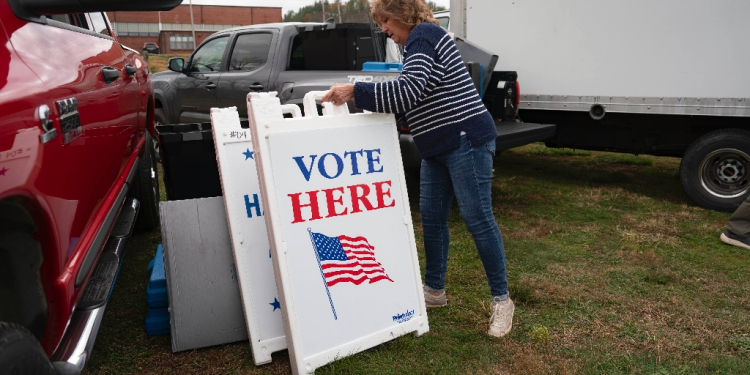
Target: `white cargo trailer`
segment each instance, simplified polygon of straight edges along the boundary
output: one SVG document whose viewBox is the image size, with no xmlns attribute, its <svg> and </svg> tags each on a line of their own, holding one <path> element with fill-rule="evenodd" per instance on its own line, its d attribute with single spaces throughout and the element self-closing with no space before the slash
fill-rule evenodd
<svg viewBox="0 0 750 375">
<path fill-rule="evenodd" d="M 524 121 L 557 124 L 557 135 L 545 142 L 549 146 L 681 157 L 680 177 L 687 194 L 700 206 L 732 212 L 750 193 L 750 51 L 748 47 L 750 2 L 742 0 L 640 0 L 618 1 L 584 0 L 451 0 L 451 31 L 498 56 L 496 69 L 517 71 L 521 85 L 520 116 Z"/>
</svg>

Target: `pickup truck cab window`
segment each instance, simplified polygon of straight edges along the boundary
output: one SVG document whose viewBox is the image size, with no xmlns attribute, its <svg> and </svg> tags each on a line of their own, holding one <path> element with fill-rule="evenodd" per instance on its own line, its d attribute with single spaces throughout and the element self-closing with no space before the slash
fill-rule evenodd
<svg viewBox="0 0 750 375">
<path fill-rule="evenodd" d="M 89 23 L 87 18 L 85 14 L 56 14 L 54 15 L 47 15 L 48 20 L 56 21 L 51 23 L 52 26 L 55 26 L 55 22 L 59 24 L 69 25 L 90 31 L 89 27 Z"/>
<path fill-rule="evenodd" d="M 237 33 L 233 37 L 228 49 L 230 58 L 228 70 L 222 72 L 218 83 L 216 101 L 218 107 L 238 106 L 239 118 L 243 119 L 247 117 L 247 107 L 236 103 L 244 103 L 249 91 L 262 92 L 269 92 L 269 81 L 273 66 L 274 56 L 279 32 L 275 30 L 253 30 L 248 32 Z"/>
<path fill-rule="evenodd" d="M 100 34 L 108 36 L 112 36 L 112 33 L 110 31 L 102 13 L 96 12 L 91 12 L 93 13 L 88 13 L 92 23 L 93 31 Z"/>
<path fill-rule="evenodd" d="M 296 35 L 293 39 L 288 67 L 288 70 L 305 70 L 304 51 L 301 35 Z"/>
<path fill-rule="evenodd" d="M 221 68 L 223 54 L 229 38 L 225 36 L 210 40 L 198 49 L 193 56 L 190 72 L 196 72 L 200 73 L 211 72 L 218 72 Z"/>
<path fill-rule="evenodd" d="M 252 34 L 243 34 L 238 36 L 232 52 L 229 67 L 229 71 L 253 71 L 263 66 L 267 61 L 273 35 L 270 33 L 254 33 Z"/>
<path fill-rule="evenodd" d="M 179 74 L 174 81 L 176 92 L 175 99 L 177 106 L 178 119 L 179 123 L 210 122 L 209 112 L 211 107 L 217 107 L 216 97 L 219 78 L 223 70 L 225 51 L 229 43 L 229 35 L 223 35 L 206 41 L 196 50 L 188 61 L 187 74 Z"/>
<path fill-rule="evenodd" d="M 49 19 L 50 19 L 63 23 L 71 25 L 75 25 L 72 16 L 69 14 L 53 14 L 55 15 L 51 15 L 45 16 Z"/>
</svg>

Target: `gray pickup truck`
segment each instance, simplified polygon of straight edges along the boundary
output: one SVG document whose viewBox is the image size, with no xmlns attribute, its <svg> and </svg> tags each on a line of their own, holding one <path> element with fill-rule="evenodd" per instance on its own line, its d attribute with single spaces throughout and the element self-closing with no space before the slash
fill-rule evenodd
<svg viewBox="0 0 750 375">
<path fill-rule="evenodd" d="M 303 97 L 309 91 L 326 90 L 336 83 L 363 81 L 379 82 L 396 79 L 400 73 L 396 71 L 362 71 L 364 62 L 377 60 L 377 47 L 385 45 L 384 40 L 377 40 L 367 24 L 287 23 L 274 23 L 232 28 L 215 33 L 205 40 L 185 62 L 182 58 L 169 59 L 169 72 L 155 73 L 152 78 L 155 100 L 155 118 L 157 123 L 166 124 L 210 122 L 209 108 L 236 106 L 242 120 L 247 119 L 246 96 L 249 91 L 277 91 L 282 104 L 302 104 Z M 473 61 L 467 67 L 481 93 L 486 106 L 497 120 L 498 136 L 498 151 L 552 137 L 555 133 L 554 125 L 529 124 L 517 122 L 518 86 L 515 72 L 493 72 L 497 56 L 480 49 L 470 43 L 459 39 L 458 46 L 465 61 Z M 421 160 L 405 123 L 399 123 L 400 143 L 405 169 L 414 171 L 419 168 Z"/>
</svg>

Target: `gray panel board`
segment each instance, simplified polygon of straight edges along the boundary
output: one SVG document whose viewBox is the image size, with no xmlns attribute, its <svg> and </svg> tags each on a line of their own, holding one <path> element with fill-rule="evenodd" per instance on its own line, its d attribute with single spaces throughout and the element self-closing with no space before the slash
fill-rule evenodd
<svg viewBox="0 0 750 375">
<path fill-rule="evenodd" d="M 246 340 L 248 336 L 234 264 L 224 205 L 221 197 L 160 202 L 160 210 L 166 277 L 170 309 L 172 348 L 174 352 Z"/>
</svg>

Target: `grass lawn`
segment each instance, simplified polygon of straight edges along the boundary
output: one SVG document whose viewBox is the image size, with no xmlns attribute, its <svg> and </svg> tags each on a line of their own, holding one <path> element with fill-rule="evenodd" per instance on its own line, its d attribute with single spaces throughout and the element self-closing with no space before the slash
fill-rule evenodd
<svg viewBox="0 0 750 375">
<path fill-rule="evenodd" d="M 318 369 L 317 374 L 401 374 L 405 373 L 518 374 L 750 374 L 750 252 L 718 241 L 730 214 L 705 210 L 694 205 L 681 189 L 677 173 L 679 159 L 545 148 L 539 143 L 503 152 L 495 162 L 497 175 L 493 189 L 494 212 L 505 240 L 511 296 L 517 304 L 513 330 L 506 338 L 496 339 L 486 334 L 490 312 L 489 289 L 477 252 L 455 205 L 450 217 L 452 244 L 447 277 L 448 307 L 428 310 L 431 331 L 419 339 L 408 335 Z M 145 332 L 147 265 L 161 239 L 158 232 L 135 235 L 130 244 L 86 374 L 164 373 L 169 374 L 283 374 L 291 371 L 286 351 L 274 355 L 272 364 L 254 367 L 248 342 L 172 354 L 169 336 L 148 337 Z M 424 265 L 417 191 L 412 187 L 410 194 L 420 259 Z"/>
</svg>

